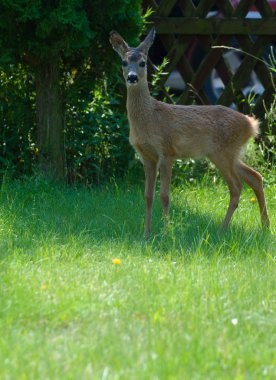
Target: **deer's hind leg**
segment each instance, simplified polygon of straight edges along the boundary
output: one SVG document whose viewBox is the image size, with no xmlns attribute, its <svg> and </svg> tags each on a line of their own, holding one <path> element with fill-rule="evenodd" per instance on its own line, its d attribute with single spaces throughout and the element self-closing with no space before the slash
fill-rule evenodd
<svg viewBox="0 0 276 380">
<path fill-rule="evenodd" d="M 242 183 L 239 176 L 237 169 L 237 161 L 234 157 L 224 156 L 220 155 L 222 156 L 209 157 L 213 163 L 217 166 L 225 180 L 228 186 L 230 194 L 230 200 L 229 204 L 222 226 L 224 230 L 226 230 L 234 212 L 238 206 L 239 201 L 242 188 Z"/>
<path fill-rule="evenodd" d="M 262 177 L 259 173 L 241 161 L 239 161 L 237 167 L 238 173 L 241 178 L 246 184 L 252 188 L 257 198 L 259 205 L 262 224 L 265 227 L 269 227 L 270 223 L 269 217 L 268 215 L 264 192 L 263 188 Z"/>
</svg>

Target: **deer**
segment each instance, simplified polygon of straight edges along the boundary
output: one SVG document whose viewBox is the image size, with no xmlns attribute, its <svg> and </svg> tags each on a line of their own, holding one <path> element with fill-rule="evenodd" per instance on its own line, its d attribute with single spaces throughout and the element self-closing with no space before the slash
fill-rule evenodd
<svg viewBox="0 0 276 380">
<path fill-rule="evenodd" d="M 137 48 L 131 48 L 117 31 L 110 31 L 110 42 L 114 50 L 118 53 L 122 60 L 122 68 L 127 90 L 127 113 L 129 124 L 129 141 L 137 153 L 144 167 L 145 181 L 145 190 L 144 194 L 146 207 L 145 226 L 145 236 L 149 238 L 151 230 L 152 210 L 158 170 L 160 174 L 160 198 L 162 206 L 165 226 L 168 222 L 170 195 L 170 187 L 173 163 L 177 159 L 198 158 L 207 157 L 217 168 L 228 185 L 230 196 L 229 205 L 221 229 L 226 230 L 233 214 L 238 205 L 242 189 L 243 182 L 253 189 L 258 201 L 262 226 L 269 227 L 270 223 L 264 193 L 262 175 L 242 161 L 242 155 L 246 144 L 251 137 L 256 137 L 259 132 L 259 120 L 254 117 L 245 115 L 231 108 L 220 105 L 176 105 L 159 101 L 150 95 L 147 77 L 147 66 L 148 52 L 154 41 L 156 29 L 152 28 Z"/>
</svg>

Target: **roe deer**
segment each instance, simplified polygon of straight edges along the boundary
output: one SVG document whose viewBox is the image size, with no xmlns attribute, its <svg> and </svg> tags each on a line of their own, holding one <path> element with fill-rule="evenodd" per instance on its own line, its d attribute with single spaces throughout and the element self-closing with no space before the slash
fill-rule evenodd
<svg viewBox="0 0 276 380">
<path fill-rule="evenodd" d="M 131 48 L 115 30 L 110 33 L 110 41 L 114 49 L 122 59 L 123 73 L 127 88 L 127 112 L 130 125 L 130 134 L 129 139 L 131 144 L 137 152 L 144 166 L 145 178 L 145 193 L 146 209 L 145 232 L 146 237 L 150 234 L 153 202 L 157 172 L 160 168 L 160 196 L 163 209 L 165 225 L 168 217 L 169 203 L 169 189 L 171 178 L 173 162 L 179 158 L 197 157 L 206 156 L 217 166 L 228 185 L 230 193 L 230 202 L 222 227 L 226 229 L 233 214 L 238 205 L 243 181 L 251 187 L 256 195 L 259 204 L 261 219 L 263 226 L 269 226 L 269 221 L 263 188 L 261 175 L 241 161 L 241 154 L 244 146 L 250 137 L 254 137 L 258 134 L 259 122 L 255 118 L 247 116 L 227 107 L 218 105 L 203 106 L 193 105 L 185 106 L 168 104 L 157 100 L 150 96 L 147 79 L 147 59 L 148 51 L 154 40 L 156 30 L 152 29 L 142 43 L 136 48 Z"/>
</svg>

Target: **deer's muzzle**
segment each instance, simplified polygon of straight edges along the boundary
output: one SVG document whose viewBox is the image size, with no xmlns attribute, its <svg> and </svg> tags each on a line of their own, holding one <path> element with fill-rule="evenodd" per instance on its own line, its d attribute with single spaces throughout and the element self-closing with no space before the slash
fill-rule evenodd
<svg viewBox="0 0 276 380">
<path fill-rule="evenodd" d="M 127 77 L 127 82 L 130 84 L 136 84 L 138 82 L 138 78 L 137 74 L 133 73 L 129 73 Z"/>
</svg>

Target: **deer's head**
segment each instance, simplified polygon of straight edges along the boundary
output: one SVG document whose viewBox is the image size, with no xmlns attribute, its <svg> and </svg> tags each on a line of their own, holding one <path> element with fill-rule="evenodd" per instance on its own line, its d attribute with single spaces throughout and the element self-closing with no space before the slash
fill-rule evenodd
<svg viewBox="0 0 276 380">
<path fill-rule="evenodd" d="M 147 80 L 147 60 L 148 52 L 154 40 L 155 34 L 155 30 L 151 29 L 144 41 L 140 43 L 139 47 L 133 48 L 129 47 L 122 37 L 115 31 L 110 32 L 110 42 L 115 51 L 119 54 L 122 59 L 123 74 L 128 86 L 135 85 L 140 81 Z"/>
</svg>

